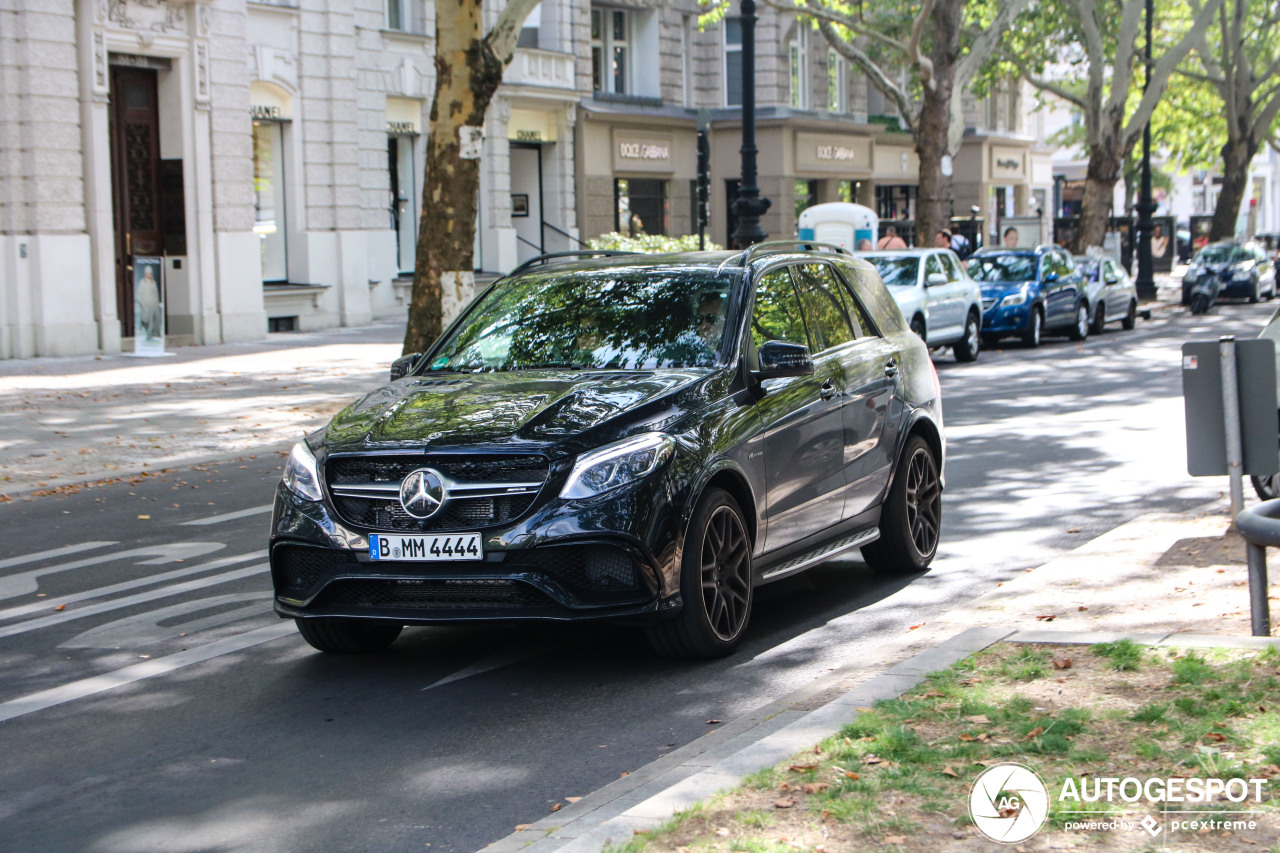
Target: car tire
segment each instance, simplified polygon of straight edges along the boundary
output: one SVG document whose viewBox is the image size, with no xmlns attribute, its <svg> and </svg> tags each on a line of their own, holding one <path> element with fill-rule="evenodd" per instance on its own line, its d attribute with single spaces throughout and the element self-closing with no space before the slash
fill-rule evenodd
<svg viewBox="0 0 1280 853">
<path fill-rule="evenodd" d="M 1043 329 L 1043 311 L 1041 307 L 1033 305 L 1027 327 L 1022 334 L 1021 339 L 1025 347 L 1030 348 L 1036 348 L 1040 345 Z"/>
<path fill-rule="evenodd" d="M 722 489 L 712 488 L 704 494 L 693 514 L 684 543 L 680 585 L 683 605 L 677 617 L 648 626 L 647 637 L 654 650 L 665 657 L 682 658 L 718 658 L 732 653 L 740 643 L 749 621 L 753 597 L 752 544 L 741 512 L 734 498 Z"/>
<path fill-rule="evenodd" d="M 1249 303 L 1253 304 L 1259 302 L 1259 289 L 1258 284 L 1255 280 L 1251 286 L 1250 292 L 1248 298 Z"/>
<path fill-rule="evenodd" d="M 1106 316 L 1106 306 L 1104 302 L 1099 302 L 1095 307 L 1093 320 L 1090 329 L 1090 334 L 1102 334 L 1105 328 Z"/>
<path fill-rule="evenodd" d="M 370 654 L 385 650 L 397 639 L 403 628 L 402 624 L 373 619 L 299 618 L 294 620 L 299 632 L 309 645 L 320 651 L 335 654 Z"/>
<path fill-rule="evenodd" d="M 953 345 L 954 354 L 957 362 L 970 363 L 977 359 L 981 349 L 980 325 L 977 313 L 971 310 L 966 320 L 963 338 Z"/>
<path fill-rule="evenodd" d="M 910 330 L 918 337 L 927 344 L 926 335 L 926 328 L 923 318 L 919 315 L 914 315 L 910 322 Z"/>
<path fill-rule="evenodd" d="M 1121 322 L 1123 330 L 1132 331 L 1136 327 L 1137 309 L 1137 301 L 1131 299 L 1129 305 L 1127 313 Z"/>
<path fill-rule="evenodd" d="M 1260 500 L 1271 500 L 1280 498 L 1280 473 L 1264 477 L 1252 476 L 1250 478 L 1255 491 Z"/>
<path fill-rule="evenodd" d="M 1088 305 L 1082 301 L 1077 304 L 1076 310 L 1075 321 L 1068 331 L 1068 336 L 1070 340 L 1077 341 L 1082 341 L 1086 339 L 1089 333 L 1090 323 Z"/>
<path fill-rule="evenodd" d="M 886 500 L 882 507 L 879 540 L 861 547 L 863 558 L 874 571 L 885 574 L 909 574 L 926 570 L 936 553 L 940 535 L 941 513 L 941 483 L 936 459 L 927 441 L 919 435 L 913 435 L 908 440 L 901 456 Z"/>
</svg>

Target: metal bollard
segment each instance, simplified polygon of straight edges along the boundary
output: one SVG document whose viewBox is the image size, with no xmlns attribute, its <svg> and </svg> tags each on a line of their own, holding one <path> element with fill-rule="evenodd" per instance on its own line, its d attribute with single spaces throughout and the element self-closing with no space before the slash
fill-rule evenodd
<svg viewBox="0 0 1280 853">
<path fill-rule="evenodd" d="M 1265 502 L 1241 512 L 1236 518 L 1237 529 L 1246 542 L 1246 550 L 1251 610 L 1252 635 L 1269 637 L 1271 632 L 1266 561 L 1266 547 L 1280 547 L 1280 499 Z"/>
</svg>

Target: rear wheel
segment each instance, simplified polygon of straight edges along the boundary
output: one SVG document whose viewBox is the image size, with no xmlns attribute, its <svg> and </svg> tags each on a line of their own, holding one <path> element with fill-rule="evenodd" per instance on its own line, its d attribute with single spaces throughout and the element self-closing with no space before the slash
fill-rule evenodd
<svg viewBox="0 0 1280 853">
<path fill-rule="evenodd" d="M 1040 345 L 1043 325 L 1043 311 L 1038 305 L 1032 308 L 1027 328 L 1022 335 L 1022 343 L 1029 348 L 1035 348 Z"/>
<path fill-rule="evenodd" d="M 753 597 L 752 547 L 741 512 L 735 500 L 725 490 L 710 489 L 702 498 L 693 515 L 685 542 L 681 568 L 681 593 L 683 605 L 677 617 L 650 626 L 646 634 L 654 650 L 667 657 L 714 658 L 730 654 L 740 643 L 749 620 Z"/>
<path fill-rule="evenodd" d="M 1202 293 L 1198 293 L 1192 296 L 1190 307 L 1190 314 L 1197 315 L 1207 313 L 1209 304 L 1208 296 Z"/>
<path fill-rule="evenodd" d="M 312 646 L 322 652 L 338 654 L 367 654 L 383 651 L 397 639 L 403 628 L 401 624 L 370 619 L 298 618 L 295 623 L 301 635 Z"/>
<path fill-rule="evenodd" d="M 922 341 L 926 341 L 926 329 L 924 321 L 921 316 L 917 315 L 912 318 L 910 325 L 911 331 L 919 337 Z"/>
<path fill-rule="evenodd" d="M 874 571 L 885 573 L 914 573 L 926 570 L 936 553 L 940 534 L 941 512 L 941 484 L 937 462 L 928 443 L 920 435 L 913 435 L 908 441 L 898 465 L 888 496 L 882 508 L 879 540 L 862 547 L 863 558 Z"/>
<path fill-rule="evenodd" d="M 1077 304 L 1075 322 L 1068 333 L 1069 338 L 1074 341 L 1084 341 L 1088 336 L 1090 325 L 1089 313 L 1087 304 L 1082 301 Z"/>
<path fill-rule="evenodd" d="M 967 318 L 963 338 L 953 346 L 956 361 L 966 363 L 975 361 L 981 349 L 981 341 L 978 316 L 975 312 L 970 312 Z"/>
<path fill-rule="evenodd" d="M 1131 300 L 1128 309 L 1126 316 L 1121 320 L 1123 330 L 1132 330 L 1136 327 L 1137 308 L 1137 304 L 1136 300 Z"/>
</svg>

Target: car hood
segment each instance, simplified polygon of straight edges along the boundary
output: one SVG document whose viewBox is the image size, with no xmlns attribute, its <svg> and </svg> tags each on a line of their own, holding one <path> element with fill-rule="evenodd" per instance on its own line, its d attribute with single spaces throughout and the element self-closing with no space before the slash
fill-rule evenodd
<svg viewBox="0 0 1280 853">
<path fill-rule="evenodd" d="M 1034 286 L 1035 281 L 979 281 L 981 291 L 984 296 L 997 296 L 1021 289 L 1025 286 Z"/>
<path fill-rule="evenodd" d="M 329 451 L 393 446 L 468 447 L 480 444 L 518 444 L 546 446 L 614 427 L 620 434 L 637 422 L 665 423 L 684 412 L 712 372 L 705 369 L 674 369 L 645 372 L 534 370 L 467 375 L 410 376 L 380 388 L 338 413 L 323 431 L 323 442 Z"/>
</svg>

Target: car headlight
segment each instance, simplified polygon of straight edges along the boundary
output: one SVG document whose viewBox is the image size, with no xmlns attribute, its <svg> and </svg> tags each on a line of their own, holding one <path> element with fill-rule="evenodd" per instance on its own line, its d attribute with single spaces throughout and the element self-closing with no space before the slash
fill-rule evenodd
<svg viewBox="0 0 1280 853">
<path fill-rule="evenodd" d="M 674 454 L 675 440 L 663 433 L 650 433 L 622 440 L 582 455 L 577 460 L 560 494 L 561 498 L 576 499 L 592 497 L 643 478 L 655 470 Z"/>
<path fill-rule="evenodd" d="M 1012 307 L 1024 304 L 1027 300 L 1027 294 L 1025 290 L 1022 290 L 1006 295 L 1001 303 L 1005 307 Z"/>
<path fill-rule="evenodd" d="M 282 480 L 285 487 L 298 496 L 308 501 L 320 501 L 322 497 L 315 456 L 305 442 L 298 442 L 293 447 L 284 468 Z"/>
</svg>

